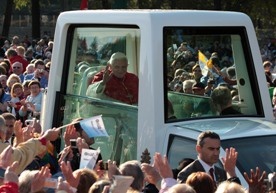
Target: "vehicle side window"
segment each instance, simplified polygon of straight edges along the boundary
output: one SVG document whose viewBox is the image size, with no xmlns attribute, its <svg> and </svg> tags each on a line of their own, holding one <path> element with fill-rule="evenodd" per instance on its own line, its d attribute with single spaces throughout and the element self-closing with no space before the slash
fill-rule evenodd
<svg viewBox="0 0 276 193">
<path fill-rule="evenodd" d="M 258 93 L 254 91 L 257 81 L 248 44 L 248 40 L 243 28 L 235 28 L 231 27 L 227 28 L 212 27 L 208 28 L 200 27 L 164 27 L 164 69 L 166 78 L 164 83 L 165 97 L 165 112 L 166 122 L 173 122 L 188 119 L 223 116 L 229 117 L 246 115 L 249 116 L 263 116 L 262 108 L 258 102 L 260 97 Z"/>
<path fill-rule="evenodd" d="M 193 140 L 179 136 L 174 135 L 170 135 L 169 141 L 170 139 L 170 141 L 167 154 L 168 159 L 172 168 L 176 168 L 177 167 L 179 162 L 184 158 L 188 158 L 195 159 L 197 158 L 197 153 L 195 150 L 196 142 L 197 141 Z"/>
<path fill-rule="evenodd" d="M 167 151 L 167 155 L 171 168 L 175 168 L 179 167 L 179 163 L 184 159 L 193 160 L 197 159 L 197 155 L 198 155 L 196 151 L 196 139 L 192 139 L 172 134 L 169 137 L 169 143 Z M 221 162 L 219 162 L 215 165 L 222 168 L 223 168 L 223 166 Z"/>
</svg>

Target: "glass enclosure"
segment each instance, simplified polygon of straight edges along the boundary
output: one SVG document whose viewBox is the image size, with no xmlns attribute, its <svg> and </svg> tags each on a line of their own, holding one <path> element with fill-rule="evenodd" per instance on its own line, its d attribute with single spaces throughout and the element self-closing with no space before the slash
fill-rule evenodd
<svg viewBox="0 0 276 193">
<path fill-rule="evenodd" d="M 87 118 L 98 115 L 102 115 L 103 121 L 109 137 L 94 137 L 95 142 L 92 146 L 94 149 L 100 147 L 103 160 L 111 159 L 119 163 L 136 158 L 137 128 L 137 120 L 138 106 L 126 104 L 122 102 L 94 97 L 87 95 L 87 87 L 92 84 L 94 76 L 105 69 L 109 60 L 111 55 L 116 52 L 122 52 L 128 57 L 128 67 L 127 71 L 132 73 L 138 76 L 139 63 L 140 31 L 137 26 L 102 26 L 70 26 L 68 33 L 65 57 L 70 59 L 65 60 L 64 78 L 62 83 L 61 92 L 57 93 L 58 103 L 58 109 L 63 109 L 63 113 L 54 117 L 58 123 L 62 125 L 70 123 L 74 118 Z"/>
<path fill-rule="evenodd" d="M 164 81 L 164 86 L 165 98 L 168 104 L 165 108 L 165 117 L 166 122 L 172 122 L 181 121 L 189 119 L 223 116 L 239 116 L 243 115 L 250 116 L 262 116 L 263 112 L 258 94 L 260 92 L 255 92 L 257 82 L 252 59 L 245 29 L 241 27 L 227 27 L 227 29 L 223 27 L 165 27 L 163 30 L 164 38 L 164 70 L 165 74 Z M 226 87 L 227 92 L 222 94 L 217 87 Z"/>
</svg>

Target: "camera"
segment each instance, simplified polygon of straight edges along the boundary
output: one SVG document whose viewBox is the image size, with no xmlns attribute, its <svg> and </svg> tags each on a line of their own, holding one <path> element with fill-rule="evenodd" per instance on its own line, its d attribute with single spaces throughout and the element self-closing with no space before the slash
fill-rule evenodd
<svg viewBox="0 0 276 193">
<path fill-rule="evenodd" d="M 211 79 L 209 79 L 208 82 L 208 84 L 215 84 L 215 80 Z"/>
<path fill-rule="evenodd" d="M 25 124 L 26 126 L 31 125 L 33 125 L 33 120 L 31 119 L 27 119 L 29 120 L 25 120 Z"/>
<path fill-rule="evenodd" d="M 70 139 L 70 145 L 74 155 L 78 154 L 79 152 L 77 145 L 76 139 Z"/>
<path fill-rule="evenodd" d="M 107 162 L 103 162 L 103 160 L 100 164 L 100 169 L 103 170 L 108 170 L 108 163 Z"/>
<path fill-rule="evenodd" d="M 264 180 L 264 182 L 266 186 L 266 192 L 275 191 L 276 191 L 276 173 L 274 172 L 275 173 L 270 173 L 268 174 L 268 178 Z"/>
</svg>

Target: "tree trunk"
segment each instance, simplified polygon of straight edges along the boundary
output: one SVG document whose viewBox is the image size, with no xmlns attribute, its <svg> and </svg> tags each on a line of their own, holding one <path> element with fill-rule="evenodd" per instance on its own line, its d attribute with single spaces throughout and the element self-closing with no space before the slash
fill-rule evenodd
<svg viewBox="0 0 276 193">
<path fill-rule="evenodd" d="M 162 0 L 153 0 L 152 3 L 152 9 L 160 9 L 161 8 Z"/>
<path fill-rule="evenodd" d="M 114 9 L 127 9 L 127 0 L 114 0 L 114 1 L 111 8 Z"/>
<path fill-rule="evenodd" d="M 107 0 L 102 0 L 102 8 L 105 9 L 110 9 L 109 1 Z"/>
<path fill-rule="evenodd" d="M 221 10 L 222 9 L 221 4 L 221 0 L 214 0 L 214 10 Z"/>
<path fill-rule="evenodd" d="M 2 32 L 2 36 L 6 37 L 7 39 L 9 35 L 9 31 L 11 23 L 12 8 L 14 7 L 14 0 L 6 0 L 6 7 L 4 16 L 4 20 Z"/>
<path fill-rule="evenodd" d="M 41 19 L 40 12 L 40 4 L 39 0 L 31 0 L 32 6 L 32 35 L 33 39 L 40 39 L 41 34 L 40 33 L 40 17 Z"/>
<path fill-rule="evenodd" d="M 176 9 L 177 6 L 175 5 L 177 5 L 176 0 L 171 0 L 170 3 L 170 8 L 172 9 Z"/>
</svg>

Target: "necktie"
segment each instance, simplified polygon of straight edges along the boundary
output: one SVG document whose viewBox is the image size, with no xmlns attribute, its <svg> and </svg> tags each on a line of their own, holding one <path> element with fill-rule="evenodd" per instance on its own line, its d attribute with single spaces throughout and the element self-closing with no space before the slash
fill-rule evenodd
<svg viewBox="0 0 276 193">
<path fill-rule="evenodd" d="M 214 169 L 212 168 L 210 168 L 209 173 L 213 180 L 214 181 L 215 181 L 214 176 Z"/>
</svg>

